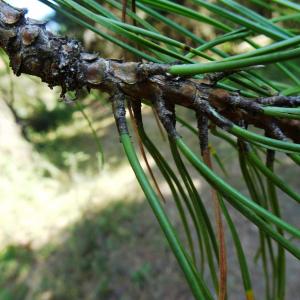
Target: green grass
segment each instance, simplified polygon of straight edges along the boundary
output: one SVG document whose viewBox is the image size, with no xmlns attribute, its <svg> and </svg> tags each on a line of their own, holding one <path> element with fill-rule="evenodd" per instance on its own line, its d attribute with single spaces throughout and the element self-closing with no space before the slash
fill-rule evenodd
<svg viewBox="0 0 300 300">
<path fill-rule="evenodd" d="M 27 299 L 28 295 L 34 300 L 42 299 L 48 294 L 53 299 L 77 300 L 82 299 L 122 299 L 138 299 L 148 292 L 147 300 L 151 297 L 151 290 L 156 284 L 154 277 L 161 278 L 167 284 L 176 286 L 175 293 L 181 290 L 188 296 L 189 292 L 181 282 L 182 280 L 179 270 L 175 267 L 172 255 L 163 239 L 159 228 L 145 203 L 126 203 L 122 200 L 99 211 L 86 211 L 79 221 L 71 225 L 60 239 L 55 243 L 51 242 L 40 249 L 36 250 L 23 246 L 8 246 L 0 255 L 1 276 L 0 287 L 1 291 L 0 300 L 17 299 Z M 160 289 L 152 293 L 152 299 L 156 299 L 155 293 L 162 295 L 167 291 Z M 167 278 L 169 271 L 164 271 L 165 266 L 172 269 L 173 275 Z M 159 257 L 154 253 L 160 253 Z"/>
</svg>

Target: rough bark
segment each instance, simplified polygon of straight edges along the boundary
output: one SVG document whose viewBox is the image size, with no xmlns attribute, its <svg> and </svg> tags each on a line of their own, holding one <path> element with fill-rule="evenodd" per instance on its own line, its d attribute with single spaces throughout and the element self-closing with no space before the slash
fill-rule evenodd
<svg viewBox="0 0 300 300">
<path fill-rule="evenodd" d="M 134 101 L 146 99 L 151 101 L 167 131 L 172 136 L 177 135 L 170 117 L 170 112 L 166 107 L 176 104 L 195 110 L 198 114 L 203 115 L 219 126 L 226 129 L 234 123 L 243 121 L 248 124 L 253 124 L 268 131 L 274 138 L 285 138 L 284 134 L 300 143 L 300 138 L 298 134 L 300 126 L 298 121 L 276 120 L 262 115 L 262 104 L 285 106 L 300 106 L 300 97 L 279 97 L 256 99 L 247 99 L 242 97 L 237 93 L 230 93 L 224 90 L 216 89 L 213 81 L 209 84 L 186 78 L 172 76 L 168 74 L 169 65 L 149 63 L 125 62 L 101 58 L 97 54 L 87 53 L 78 41 L 56 36 L 46 30 L 45 24 L 36 21 L 25 17 L 26 9 L 17 9 L 0 0 L 0 47 L 5 50 L 10 59 L 10 64 L 14 72 L 18 76 L 23 73 L 39 77 L 51 87 L 62 86 L 62 97 L 68 91 L 77 91 L 85 88 L 90 89 L 95 88 L 108 93 L 118 101 L 123 101 L 126 97 Z M 277 134 L 268 127 L 271 122 L 282 134 Z"/>
</svg>

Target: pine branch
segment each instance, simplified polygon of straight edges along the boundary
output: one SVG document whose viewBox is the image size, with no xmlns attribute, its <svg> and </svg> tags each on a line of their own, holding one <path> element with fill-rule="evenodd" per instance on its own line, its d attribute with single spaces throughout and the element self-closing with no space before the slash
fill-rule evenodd
<svg viewBox="0 0 300 300">
<path fill-rule="evenodd" d="M 237 93 L 230 93 L 224 90 L 216 89 L 216 78 L 222 78 L 228 74 L 223 72 L 220 76 L 209 76 L 205 82 L 198 81 L 184 77 L 173 76 L 168 73 L 171 65 L 165 64 L 130 62 L 124 62 L 115 60 L 105 59 L 95 54 L 87 53 L 79 42 L 68 38 L 55 36 L 47 30 L 45 24 L 36 21 L 25 17 L 26 9 L 17 9 L 0 0 L 0 47 L 5 50 L 10 60 L 10 65 L 17 76 L 23 73 L 37 76 L 51 88 L 55 86 L 62 86 L 62 98 L 67 91 L 78 91 L 85 88 L 90 89 L 98 89 L 108 93 L 118 101 L 129 98 L 133 101 L 138 101 L 143 98 L 151 101 L 162 123 L 170 136 L 174 137 L 178 136 L 171 117 L 172 113 L 166 108 L 175 104 L 192 109 L 196 112 L 209 118 L 211 122 L 224 129 L 231 129 L 236 123 L 251 124 L 264 129 L 273 138 L 284 140 L 288 137 L 299 142 L 299 136 L 294 133 L 300 129 L 299 121 L 279 119 L 264 115 L 263 105 L 295 107 L 300 105 L 300 97 L 284 97 L 280 96 L 271 98 L 250 99 L 244 98 Z"/>
</svg>

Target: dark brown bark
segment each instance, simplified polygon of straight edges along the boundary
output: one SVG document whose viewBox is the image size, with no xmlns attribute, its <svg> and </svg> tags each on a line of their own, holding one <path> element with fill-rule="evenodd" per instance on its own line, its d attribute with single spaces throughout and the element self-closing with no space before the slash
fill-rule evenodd
<svg viewBox="0 0 300 300">
<path fill-rule="evenodd" d="M 10 64 L 14 72 L 18 76 L 23 73 L 39 77 L 51 87 L 62 86 L 62 97 L 68 91 L 77 91 L 85 88 L 89 89 L 94 88 L 107 92 L 115 99 L 124 99 L 128 96 L 133 102 L 142 99 L 150 100 L 170 135 L 176 135 L 170 116 L 170 112 L 166 107 L 176 104 L 190 108 L 207 117 L 215 124 L 225 129 L 231 126 L 235 122 L 242 120 L 249 124 L 268 130 L 267 123 L 274 123 L 270 117 L 262 116 L 261 103 L 265 102 L 272 105 L 284 105 L 291 106 L 300 105 L 300 97 L 287 97 L 280 99 L 271 98 L 253 99 L 242 98 L 238 93 L 232 93 L 222 90 L 216 89 L 213 82 L 209 84 L 186 78 L 170 76 L 167 72 L 170 66 L 162 64 L 131 62 L 125 62 L 101 58 L 96 54 L 87 53 L 78 41 L 56 36 L 46 30 L 45 24 L 26 18 L 26 10 L 16 9 L 0 0 L 0 47 L 5 50 L 10 59 Z M 293 122 L 286 120 L 276 120 L 277 124 L 286 135 L 296 141 L 300 139 L 298 134 L 300 126 L 298 122 Z"/>
</svg>

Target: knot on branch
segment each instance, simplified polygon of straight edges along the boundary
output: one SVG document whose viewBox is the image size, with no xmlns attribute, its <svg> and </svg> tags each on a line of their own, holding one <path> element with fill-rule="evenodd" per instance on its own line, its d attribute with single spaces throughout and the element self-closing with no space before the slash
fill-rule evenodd
<svg viewBox="0 0 300 300">
<path fill-rule="evenodd" d="M 12 7 L 0 0 L 0 46 L 5 49 L 10 59 L 10 65 L 17 76 L 24 73 L 40 77 L 43 81 L 48 83 L 51 88 L 58 85 L 62 86 L 63 94 L 67 91 L 78 89 L 82 87 L 81 79 L 82 77 L 80 65 L 82 48 L 79 42 L 67 38 L 57 37 L 46 30 L 45 24 L 25 17 L 26 10 L 20 10 Z"/>
</svg>

